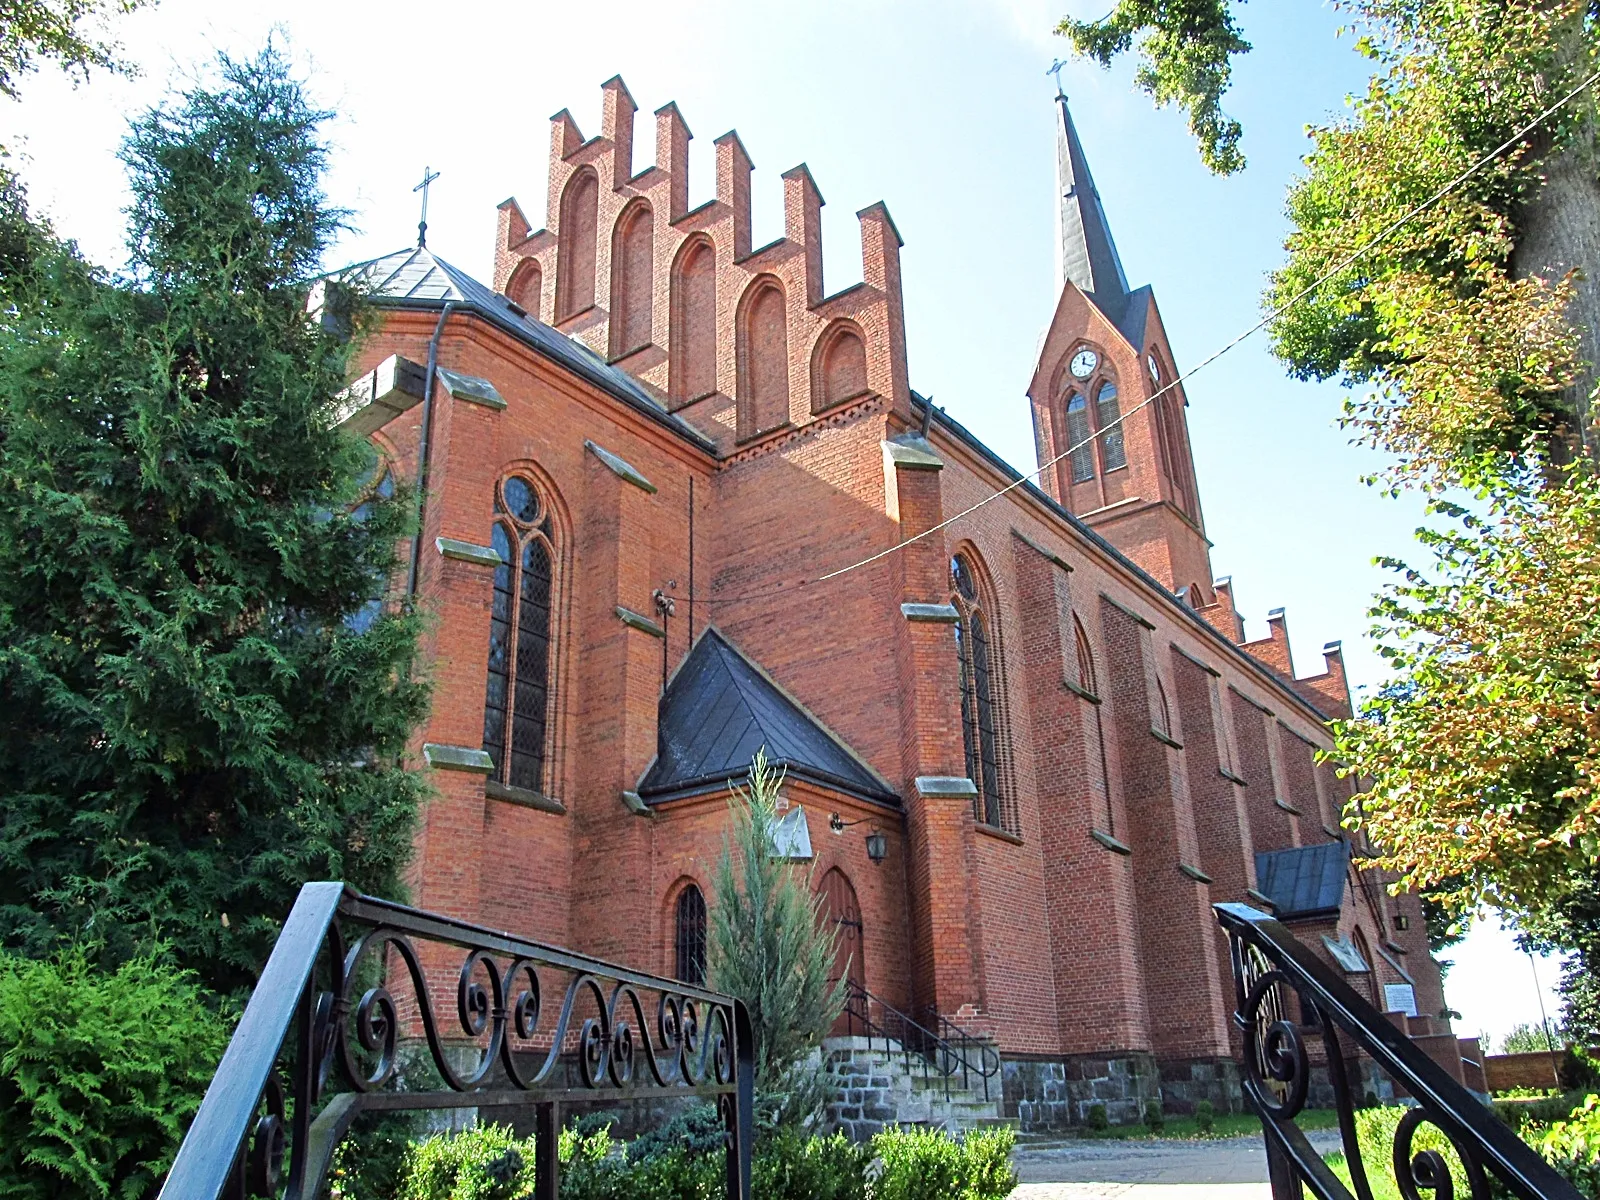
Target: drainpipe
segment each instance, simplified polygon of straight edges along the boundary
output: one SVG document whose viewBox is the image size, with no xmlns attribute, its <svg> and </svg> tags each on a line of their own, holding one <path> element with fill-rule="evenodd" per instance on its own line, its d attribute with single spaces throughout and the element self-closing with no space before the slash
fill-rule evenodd
<svg viewBox="0 0 1600 1200">
<path fill-rule="evenodd" d="M 416 487 L 416 515 L 417 527 L 413 536 L 406 593 L 408 599 L 415 597 L 418 588 L 423 526 L 430 461 L 433 400 L 438 364 L 438 349 L 446 322 L 457 306 L 457 301 L 452 300 L 445 303 L 430 341 L 426 366 L 418 457 L 418 471 Z"/>
</svg>

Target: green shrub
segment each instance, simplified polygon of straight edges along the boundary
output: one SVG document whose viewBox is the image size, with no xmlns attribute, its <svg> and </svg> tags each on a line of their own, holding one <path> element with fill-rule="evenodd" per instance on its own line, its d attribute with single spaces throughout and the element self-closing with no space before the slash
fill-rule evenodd
<svg viewBox="0 0 1600 1200">
<path fill-rule="evenodd" d="M 1018 1182 L 1008 1163 L 1016 1135 L 1008 1126 L 988 1131 L 972 1131 L 960 1142 L 942 1132 L 891 1128 L 873 1138 L 872 1149 L 882 1161 L 882 1168 L 872 1192 L 873 1200 L 997 1200 L 1010 1195 Z"/>
<path fill-rule="evenodd" d="M 1580 1108 L 1570 1114 L 1570 1119 L 1555 1123 L 1533 1143 L 1547 1161 L 1582 1193 L 1591 1197 L 1600 1196 L 1600 1097 L 1590 1095 Z"/>
<path fill-rule="evenodd" d="M 1204 1135 L 1212 1132 L 1215 1122 L 1215 1115 L 1214 1106 L 1207 1100 L 1201 1100 L 1196 1103 L 1193 1115 L 1197 1130 Z"/>
<path fill-rule="evenodd" d="M 0 1191 L 10 1200 L 76 1200 L 77 1196 L 131 1200 L 154 1195 L 226 1047 L 232 1023 L 214 1010 L 193 976 L 152 957 L 137 958 L 110 972 L 91 962 L 82 950 L 71 950 L 45 961 L 0 954 Z"/>
<path fill-rule="evenodd" d="M 1159 1101 L 1151 1101 L 1146 1105 L 1143 1115 L 1144 1124 L 1153 1132 L 1161 1132 L 1165 1126 L 1164 1116 Z"/>
<path fill-rule="evenodd" d="M 1492 1103 L 1498 1116 L 1515 1130 L 1528 1125 L 1546 1125 L 1567 1119 L 1574 1111 L 1582 1106 L 1588 1093 L 1585 1089 L 1580 1089 L 1529 1101 L 1496 1100 Z"/>
<path fill-rule="evenodd" d="M 1092 1130 L 1103 1131 L 1109 1128 L 1109 1123 L 1106 1106 L 1100 1103 L 1089 1105 L 1086 1111 L 1085 1116 L 1087 1126 Z"/>
<path fill-rule="evenodd" d="M 767 1200 L 867 1200 L 866 1171 L 873 1154 L 869 1146 L 853 1143 L 840 1132 L 827 1137 L 804 1137 L 792 1129 L 781 1129 L 758 1145 L 752 1169 L 752 1195 Z"/>
<path fill-rule="evenodd" d="M 414 1144 L 406 1157 L 400 1200 L 518 1200 L 533 1193 L 535 1164 L 531 1143 L 516 1138 L 509 1127 L 482 1123 L 461 1133 L 434 1136 Z"/>
<path fill-rule="evenodd" d="M 1381 1174 L 1389 1180 L 1391 1189 L 1396 1187 L 1392 1165 L 1395 1133 L 1400 1122 L 1410 1109 L 1402 1106 L 1390 1105 L 1360 1110 L 1355 1113 L 1357 1143 L 1368 1173 Z M 1443 1131 L 1433 1124 L 1425 1122 L 1415 1131 L 1411 1144 L 1412 1154 L 1427 1150 L 1439 1151 L 1448 1166 L 1458 1197 L 1470 1194 L 1465 1170 L 1453 1146 Z"/>
</svg>

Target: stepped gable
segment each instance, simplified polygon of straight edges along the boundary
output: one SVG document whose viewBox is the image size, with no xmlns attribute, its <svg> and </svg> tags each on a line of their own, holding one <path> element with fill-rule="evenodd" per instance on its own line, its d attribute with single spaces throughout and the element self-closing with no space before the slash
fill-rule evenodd
<svg viewBox="0 0 1600 1200">
<path fill-rule="evenodd" d="M 658 755 L 636 790 L 649 803 L 723 786 L 746 776 L 756 752 L 765 746 L 772 764 L 799 778 L 858 797 L 899 806 L 893 790 L 850 749 L 714 628 L 706 629 L 672 679 L 661 702 Z"/>
<path fill-rule="evenodd" d="M 346 268 L 331 277 L 336 281 L 357 287 L 379 307 L 423 307 L 438 310 L 446 301 L 479 314 L 535 350 L 702 448 L 711 448 L 707 439 L 682 419 L 668 413 L 652 394 L 627 373 L 605 362 L 586 346 L 554 330 L 514 303 L 419 245 Z"/>
<path fill-rule="evenodd" d="M 552 117 L 546 227 L 535 230 L 514 197 L 500 205 L 494 285 L 521 307 L 624 371 L 729 453 L 875 398 L 910 419 L 898 231 L 881 201 L 859 210 L 864 282 L 830 295 L 824 289 L 820 212 L 824 198 L 804 163 L 783 172 L 785 236 L 757 249 L 751 245 L 751 157 L 734 130 L 716 139 L 716 198 L 687 209 L 690 130 L 674 103 L 656 110 L 656 162 L 636 175 L 632 170 L 636 104 L 620 77 L 603 84 L 602 133 L 586 140 L 567 109 Z"/>
<path fill-rule="evenodd" d="M 1257 889 L 1272 900 L 1276 916 L 1283 920 L 1337 917 L 1342 909 L 1350 856 L 1348 843 L 1338 840 L 1319 844 L 1255 853 Z"/>
</svg>

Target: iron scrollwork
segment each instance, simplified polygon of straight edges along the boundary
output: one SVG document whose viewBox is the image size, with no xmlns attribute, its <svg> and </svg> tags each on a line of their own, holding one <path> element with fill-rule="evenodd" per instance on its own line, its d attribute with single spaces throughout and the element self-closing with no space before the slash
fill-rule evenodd
<svg viewBox="0 0 1600 1200">
<path fill-rule="evenodd" d="M 336 884 L 308 884 L 302 892 L 163 1189 L 163 1196 L 248 1196 L 305 1200 L 318 1194 L 334 1150 L 363 1111 L 532 1106 L 539 1116 L 539 1197 L 556 1196 L 555 1136 L 561 1103 L 592 1098 L 610 1103 L 680 1094 L 712 1100 L 723 1117 L 729 1144 L 728 1196 L 748 1200 L 754 1050 L 748 1018 L 740 1002 L 725 996 L 350 892 Z M 257 1102 L 246 1110 L 237 1097 L 254 1083 Z"/>
<path fill-rule="evenodd" d="M 1244 1093 L 1263 1125 L 1274 1200 L 1299 1200 L 1306 1189 L 1320 1200 L 1374 1200 L 1368 1173 L 1391 1169 L 1404 1200 L 1456 1200 L 1458 1181 L 1464 1180 L 1470 1200 L 1490 1200 L 1490 1173 L 1523 1200 L 1581 1200 L 1579 1193 L 1526 1145 L 1486 1107 L 1270 916 L 1244 905 L 1219 903 L 1213 907 L 1229 936 L 1237 1002 L 1234 1020 L 1242 1036 Z M 1345 1036 L 1356 1052 L 1376 1065 L 1413 1102 L 1395 1128 L 1389 1163 L 1364 1162 L 1356 1132 L 1354 1091 L 1350 1083 Z M 1325 1164 L 1293 1119 L 1305 1109 L 1315 1067 L 1325 1070 L 1337 1113 L 1351 1188 Z M 1433 1147 L 1418 1148 L 1418 1135 L 1425 1125 L 1437 1131 Z M 1451 1146 L 1460 1168 L 1455 1172 L 1439 1145 Z"/>
</svg>

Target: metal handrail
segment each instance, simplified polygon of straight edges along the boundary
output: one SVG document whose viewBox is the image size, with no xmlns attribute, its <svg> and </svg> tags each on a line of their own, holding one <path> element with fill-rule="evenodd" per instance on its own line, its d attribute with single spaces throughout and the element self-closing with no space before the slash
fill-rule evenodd
<svg viewBox="0 0 1600 1200">
<path fill-rule="evenodd" d="M 558 1200 L 560 1105 L 564 1100 L 651 1101 L 674 1095 L 711 1098 L 720 1110 L 729 1141 L 726 1183 L 727 1200 L 749 1200 L 755 1048 L 748 1011 L 734 998 L 358 893 L 337 882 L 304 884 L 161 1190 L 162 1200 L 213 1200 L 224 1195 L 308 1200 L 320 1194 L 334 1152 L 357 1118 L 366 1112 L 530 1106 L 535 1110 L 535 1198 Z M 426 1075 L 425 1063 L 445 1085 L 436 1090 L 407 1090 L 404 1079 Z M 435 1007 L 453 995 L 456 1020 L 448 1026 Z M 646 1018 L 645 994 L 655 996 L 654 1019 Z"/>
<path fill-rule="evenodd" d="M 1341 1037 L 1345 1035 L 1417 1102 L 1400 1120 L 1394 1136 L 1391 1164 L 1404 1200 L 1419 1200 L 1419 1191 L 1434 1192 L 1440 1200 L 1452 1200 L 1454 1190 L 1447 1161 L 1435 1150 L 1411 1151 L 1416 1132 L 1426 1122 L 1444 1133 L 1460 1158 L 1473 1200 L 1491 1200 L 1486 1169 L 1522 1200 L 1582 1200 L 1581 1194 L 1482 1103 L 1273 917 L 1243 904 L 1222 903 L 1212 906 L 1229 937 L 1235 982 L 1235 1023 L 1243 1034 L 1243 1091 L 1262 1122 L 1274 1200 L 1301 1200 L 1303 1186 L 1321 1200 L 1374 1200 L 1367 1173 L 1375 1167 L 1363 1160 L 1356 1133 L 1354 1096 Z M 1332 1172 L 1293 1120 L 1306 1105 L 1311 1073 L 1307 1037 L 1321 1039 L 1354 1194 Z M 1299 1020 L 1291 1014 L 1290 997 L 1298 999 Z"/>
<path fill-rule="evenodd" d="M 874 1038 L 883 1038 L 886 1055 L 900 1054 L 905 1069 L 919 1073 L 925 1084 L 932 1078 L 949 1100 L 955 1078 L 959 1072 L 961 1089 L 970 1092 L 974 1075 L 980 1080 L 985 1102 L 990 1100 L 989 1080 L 1001 1071 L 1001 1059 L 990 1042 L 969 1033 L 935 1012 L 934 1022 L 953 1031 L 956 1037 L 948 1039 L 874 995 L 852 980 L 846 980 L 846 997 L 842 1014 L 849 1036 L 855 1036 L 858 1024 L 872 1052 Z M 977 1061 L 972 1061 L 975 1048 Z"/>
</svg>

